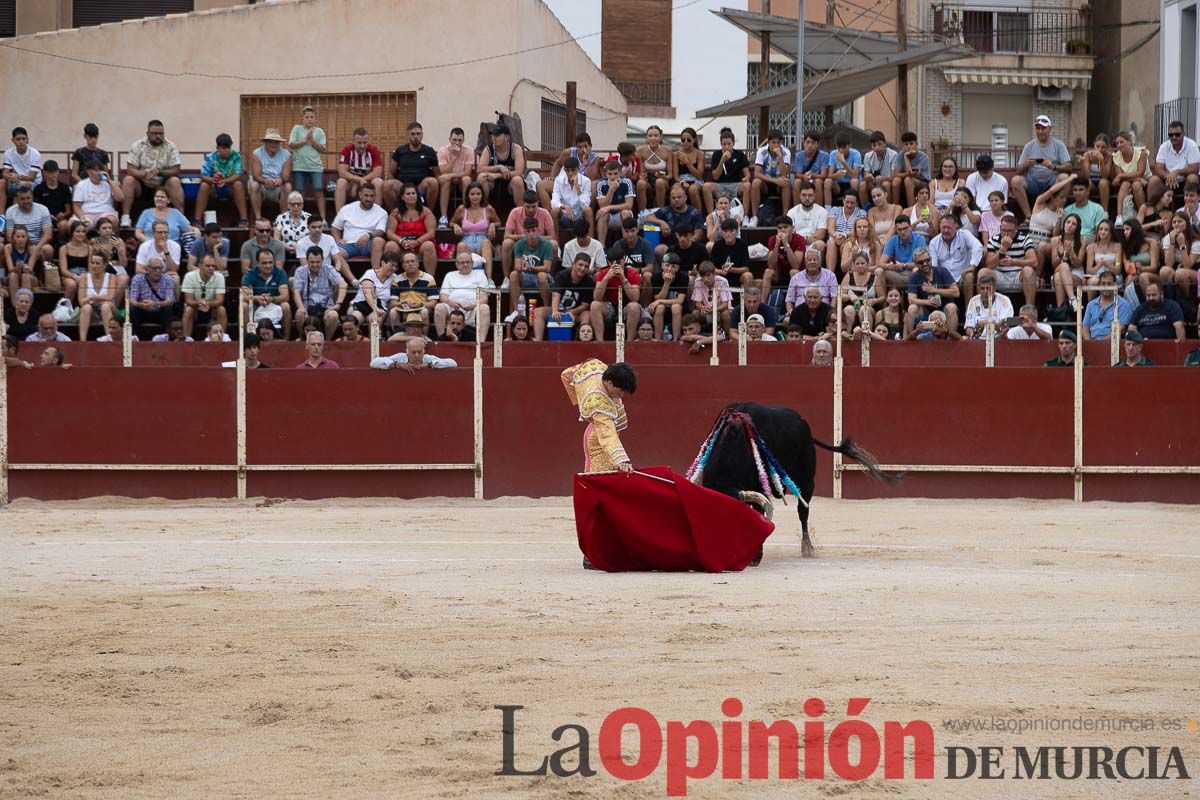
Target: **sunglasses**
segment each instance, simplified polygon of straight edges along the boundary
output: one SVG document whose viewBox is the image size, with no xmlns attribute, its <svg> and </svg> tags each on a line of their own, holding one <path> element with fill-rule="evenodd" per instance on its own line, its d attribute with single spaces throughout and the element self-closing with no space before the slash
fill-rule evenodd
<svg viewBox="0 0 1200 800">
<path fill-rule="evenodd" d="M 920 260 L 913 262 L 919 266 L 929 265 L 932 263 L 930 259 L 926 259 L 924 260 Z"/>
<path fill-rule="evenodd" d="M 1183 137 L 1183 132 L 1168 132 L 1168 138 L 1174 139 Z"/>
</svg>

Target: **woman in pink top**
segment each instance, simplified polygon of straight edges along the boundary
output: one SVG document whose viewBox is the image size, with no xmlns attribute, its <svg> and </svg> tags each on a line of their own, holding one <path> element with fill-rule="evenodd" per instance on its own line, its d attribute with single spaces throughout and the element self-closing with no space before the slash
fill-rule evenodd
<svg viewBox="0 0 1200 800">
<path fill-rule="evenodd" d="M 464 193 L 464 204 L 457 209 L 451 221 L 451 227 L 456 237 L 461 238 L 456 251 L 475 253 L 481 256 L 489 266 L 493 263 L 494 254 L 492 241 L 500 221 L 494 208 L 484 202 L 484 193 L 481 183 L 470 181 Z"/>
</svg>

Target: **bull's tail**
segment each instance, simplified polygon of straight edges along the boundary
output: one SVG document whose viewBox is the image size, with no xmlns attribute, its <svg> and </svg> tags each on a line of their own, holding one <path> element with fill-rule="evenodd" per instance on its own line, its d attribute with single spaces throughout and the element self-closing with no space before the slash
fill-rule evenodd
<svg viewBox="0 0 1200 800">
<path fill-rule="evenodd" d="M 828 451 L 839 453 L 861 464 L 872 478 L 890 484 L 897 484 L 906 478 L 906 473 L 887 472 L 881 469 L 877 459 L 868 451 L 853 442 L 851 437 L 845 437 L 838 446 L 833 446 L 813 438 L 814 444 Z"/>
</svg>

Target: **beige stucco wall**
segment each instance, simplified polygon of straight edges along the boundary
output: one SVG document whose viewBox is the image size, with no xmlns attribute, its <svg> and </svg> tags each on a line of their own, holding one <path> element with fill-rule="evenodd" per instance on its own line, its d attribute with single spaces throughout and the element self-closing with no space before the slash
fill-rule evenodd
<svg viewBox="0 0 1200 800">
<path fill-rule="evenodd" d="M 1160 91 L 1159 58 L 1162 36 L 1156 35 L 1148 41 L 1144 41 L 1155 29 L 1144 25 L 1121 28 L 1120 52 L 1126 54 L 1119 63 L 1120 75 L 1120 103 L 1115 128 L 1136 131 L 1135 135 L 1139 141 L 1154 144 L 1155 128 L 1154 114 Z M 1121 4 L 1122 22 L 1129 23 L 1137 20 L 1154 19 L 1159 16 L 1159 4 L 1154 0 L 1125 0 Z"/>
<path fill-rule="evenodd" d="M 419 117 L 429 142 L 439 147 L 454 124 L 471 131 L 498 110 L 520 113 L 527 143 L 540 144 L 540 98 L 553 95 L 535 83 L 563 91 L 567 80 L 577 80 L 579 104 L 588 114 L 590 131 L 597 147 L 612 148 L 625 136 L 625 100 L 574 42 L 466 66 L 351 77 L 319 77 L 432 65 L 528 49 L 571 38 L 540 0 L 495 0 L 487 5 L 486 39 L 474 36 L 469 47 L 455 46 L 453 36 L 475 24 L 481 5 L 473 0 L 286 0 L 277 4 L 248 6 L 16 38 L 9 43 L 18 48 L 125 66 L 162 70 L 173 75 L 74 63 L 8 47 L 0 49 L 0 76 L 34 75 L 36 80 L 0 80 L 0 107 L 9 110 L 9 119 L 28 128 L 34 144 L 47 153 L 72 149 L 82 143 L 82 124 L 94 120 L 102 129 L 101 146 L 122 151 L 144 133 L 147 119 L 162 118 L 169 138 L 183 150 L 211 150 L 214 135 L 225 130 L 238 139 L 241 95 L 331 92 L 416 91 Z M 265 80 L 279 75 L 308 77 L 294 81 Z M 231 77 L 176 77 L 183 72 Z M 313 46 L 296 49 L 298 40 Z"/>
</svg>

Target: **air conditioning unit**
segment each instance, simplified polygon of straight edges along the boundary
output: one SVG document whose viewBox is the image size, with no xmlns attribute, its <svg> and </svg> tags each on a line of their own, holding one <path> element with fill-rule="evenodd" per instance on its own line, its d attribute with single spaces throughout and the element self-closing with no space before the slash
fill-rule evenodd
<svg viewBox="0 0 1200 800">
<path fill-rule="evenodd" d="M 1064 87 L 1052 86 L 1037 86 L 1037 100 L 1041 101 L 1060 102 L 1069 102 L 1073 100 L 1073 89 Z"/>
</svg>

